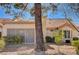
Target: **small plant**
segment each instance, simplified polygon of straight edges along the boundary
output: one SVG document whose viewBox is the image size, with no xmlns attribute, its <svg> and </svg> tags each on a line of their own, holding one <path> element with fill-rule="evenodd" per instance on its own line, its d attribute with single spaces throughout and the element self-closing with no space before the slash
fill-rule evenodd
<svg viewBox="0 0 79 59">
<path fill-rule="evenodd" d="M 3 49 L 5 46 L 5 42 L 4 38 L 1 37 L 0 40 L 0 49 Z"/>
<path fill-rule="evenodd" d="M 15 36 L 11 36 L 7 37 L 7 41 L 6 39 L 7 44 L 20 44 L 24 41 L 23 40 L 22 41 L 23 37 L 19 35 L 13 35 Z"/>
<path fill-rule="evenodd" d="M 53 40 L 50 36 L 46 36 L 46 42 L 52 42 Z"/>
<path fill-rule="evenodd" d="M 75 36 L 71 42 L 71 45 L 76 47 L 76 51 L 78 55 L 79 53 L 79 38 L 76 37 Z"/>
<path fill-rule="evenodd" d="M 79 39 L 79 38 L 75 37 L 73 37 L 74 42 L 75 41 Z"/>
<path fill-rule="evenodd" d="M 58 30 L 53 33 L 53 34 L 55 38 L 55 43 L 57 44 L 61 44 L 62 40 L 63 32 L 62 30 Z"/>
<path fill-rule="evenodd" d="M 22 37 L 20 35 L 16 35 L 15 38 L 15 43 L 17 44 L 21 44 L 22 42 Z"/>
<path fill-rule="evenodd" d="M 16 38 L 13 36 L 8 36 L 6 39 L 6 43 L 9 44 L 14 44 L 14 40 Z"/>
<path fill-rule="evenodd" d="M 63 39 L 59 36 L 56 36 L 55 39 L 56 44 L 61 44 L 62 40 L 60 39 Z"/>
</svg>

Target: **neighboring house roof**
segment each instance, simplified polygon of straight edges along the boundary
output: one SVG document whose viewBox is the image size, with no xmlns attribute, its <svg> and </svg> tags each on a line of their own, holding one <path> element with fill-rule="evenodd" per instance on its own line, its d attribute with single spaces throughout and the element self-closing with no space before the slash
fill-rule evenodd
<svg viewBox="0 0 79 59">
<path fill-rule="evenodd" d="M 52 30 L 56 28 L 58 28 L 66 23 L 66 20 L 56 19 L 52 19 L 54 20 L 50 19 L 51 20 L 48 20 L 47 19 L 46 24 L 49 24 L 47 25 L 48 29 L 52 29 Z"/>
<path fill-rule="evenodd" d="M 66 26 L 66 25 L 74 28 L 78 31 L 78 30 L 75 24 L 74 24 L 70 21 L 67 19 L 65 19 L 61 18 L 63 19 L 57 18 L 59 19 L 48 19 L 50 20 L 46 21 L 47 25 L 46 27 L 51 30 L 59 29 L 60 28 Z"/>
<path fill-rule="evenodd" d="M 76 24 L 74 24 L 70 21 L 66 19 L 62 18 L 57 18 L 59 19 L 47 19 L 46 22 L 46 28 L 52 30 L 59 28 L 60 28 L 66 25 L 71 26 L 77 30 L 78 32 L 78 28 L 74 25 Z M 35 21 L 33 20 L 28 20 L 26 21 L 15 19 L 16 20 L 12 19 L 8 19 L 4 18 L 6 19 L 0 19 L 0 23 L 4 25 L 5 24 L 35 24 Z M 1 24 L 0 26 L 2 26 Z"/>
</svg>

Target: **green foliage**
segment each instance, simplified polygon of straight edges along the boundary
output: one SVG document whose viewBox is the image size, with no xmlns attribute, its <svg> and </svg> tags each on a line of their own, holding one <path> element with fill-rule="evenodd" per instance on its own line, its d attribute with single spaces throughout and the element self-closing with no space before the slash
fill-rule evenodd
<svg viewBox="0 0 79 59">
<path fill-rule="evenodd" d="M 61 36 L 56 36 L 55 39 L 56 44 L 61 44 L 62 40 Z"/>
<path fill-rule="evenodd" d="M 73 39 L 74 41 L 79 40 L 79 38 L 75 37 L 73 37 Z"/>
<path fill-rule="evenodd" d="M 61 44 L 62 40 L 63 32 L 62 30 L 56 30 L 53 32 L 53 37 L 54 35 L 55 39 L 56 44 Z"/>
<path fill-rule="evenodd" d="M 44 37 L 46 38 L 46 42 L 52 42 L 53 40 L 53 38 L 49 36 Z"/>
<path fill-rule="evenodd" d="M 22 39 L 20 35 L 16 35 L 15 38 L 15 42 L 16 44 L 20 44 L 22 40 Z"/>
<path fill-rule="evenodd" d="M 15 40 L 14 36 L 8 36 L 6 40 L 6 43 L 9 44 L 14 44 L 14 40 L 15 42 L 14 38 Z"/>
<path fill-rule="evenodd" d="M 24 4 L 22 3 L 15 3 L 14 6 L 16 9 L 22 9 L 24 6 Z"/>
<path fill-rule="evenodd" d="M 79 45 L 79 38 L 76 37 L 75 36 L 71 42 L 71 45 L 78 47 Z"/>
<path fill-rule="evenodd" d="M 0 38 L 0 48 L 4 48 L 5 46 L 5 42 L 4 38 Z"/>
<path fill-rule="evenodd" d="M 76 37 L 75 36 L 71 42 L 71 45 L 76 47 L 76 53 L 79 54 L 79 38 Z"/>
<path fill-rule="evenodd" d="M 71 45 L 78 47 L 79 45 L 79 40 L 75 40 L 77 41 L 71 41 Z"/>
<path fill-rule="evenodd" d="M 7 37 L 7 41 L 6 39 L 7 44 L 21 44 L 23 41 L 23 37 L 19 35 L 17 35 L 13 36 Z"/>
</svg>

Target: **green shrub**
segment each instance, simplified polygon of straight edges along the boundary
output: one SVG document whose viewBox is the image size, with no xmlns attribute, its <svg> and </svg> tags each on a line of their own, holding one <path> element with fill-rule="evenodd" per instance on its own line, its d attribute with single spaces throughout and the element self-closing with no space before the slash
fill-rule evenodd
<svg viewBox="0 0 79 59">
<path fill-rule="evenodd" d="M 14 44 L 14 41 L 15 37 L 13 36 L 8 36 L 6 40 L 6 44 Z"/>
<path fill-rule="evenodd" d="M 15 43 L 18 44 L 22 43 L 22 39 L 20 35 L 16 35 L 15 38 Z"/>
<path fill-rule="evenodd" d="M 71 42 L 71 45 L 76 47 L 76 51 L 78 55 L 79 53 L 79 38 L 76 37 L 75 36 Z"/>
<path fill-rule="evenodd" d="M 55 39 L 55 43 L 57 44 L 61 44 L 62 41 L 60 36 L 56 36 Z"/>
<path fill-rule="evenodd" d="M 62 40 L 63 32 L 62 30 L 54 30 L 56 31 L 52 31 L 54 32 L 52 33 L 55 38 L 55 43 L 57 44 L 61 44 Z"/>
<path fill-rule="evenodd" d="M 75 37 L 73 37 L 73 40 L 78 40 L 79 38 Z"/>
<path fill-rule="evenodd" d="M 73 37 L 73 39 L 71 41 L 71 45 L 74 46 L 79 46 L 79 38 L 75 37 Z"/>
<path fill-rule="evenodd" d="M 72 46 L 79 46 L 79 40 L 72 40 L 71 43 Z"/>
<path fill-rule="evenodd" d="M 0 48 L 4 48 L 5 46 L 5 42 L 4 38 L 0 38 Z"/>
<path fill-rule="evenodd" d="M 6 39 L 7 44 L 20 44 L 24 41 L 22 41 L 23 37 L 19 35 L 14 35 L 16 36 L 11 36 L 7 37 L 7 41 Z"/>
<path fill-rule="evenodd" d="M 45 37 L 46 41 L 46 42 L 53 43 L 54 41 L 54 39 L 52 37 L 48 36 Z"/>
</svg>

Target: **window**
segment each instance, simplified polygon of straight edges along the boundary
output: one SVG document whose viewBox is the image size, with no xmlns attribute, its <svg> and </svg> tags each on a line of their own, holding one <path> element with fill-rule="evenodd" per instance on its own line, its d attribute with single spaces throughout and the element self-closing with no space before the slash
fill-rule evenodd
<svg viewBox="0 0 79 59">
<path fill-rule="evenodd" d="M 70 38 L 70 31 L 68 30 L 64 30 L 64 38 Z"/>
</svg>

